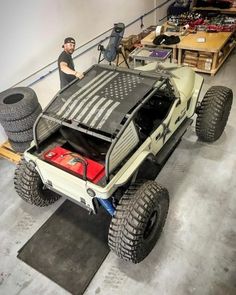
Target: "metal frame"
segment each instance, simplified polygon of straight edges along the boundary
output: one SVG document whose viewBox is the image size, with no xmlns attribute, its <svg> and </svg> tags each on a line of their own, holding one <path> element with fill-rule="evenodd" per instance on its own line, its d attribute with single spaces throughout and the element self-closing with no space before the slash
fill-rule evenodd
<svg viewBox="0 0 236 295">
<path fill-rule="evenodd" d="M 128 65 L 127 58 L 126 59 L 125 55 L 122 50 L 122 48 L 125 48 L 121 45 L 120 44 L 117 50 L 116 62 L 116 66 L 119 66 L 122 62 L 119 64 L 119 54 L 121 54 L 128 69 L 129 67 L 130 69 L 129 63 Z M 102 54 L 105 49 L 103 45 L 99 44 L 98 46 L 98 50 L 100 51 L 98 59 L 98 64 L 104 60 L 105 60 L 104 56 L 102 59 L 101 56 Z M 109 65 L 111 65 L 111 62 L 109 62 Z"/>
<path fill-rule="evenodd" d="M 136 66 L 136 60 L 148 61 L 157 62 L 163 62 L 172 55 L 172 50 L 170 49 L 151 48 L 147 47 L 140 47 L 142 48 L 137 48 L 133 50 L 130 54 L 130 58 L 131 56 L 133 59 L 134 65 L 133 63 L 134 69 Z M 143 51 L 154 51 L 156 50 L 164 52 L 167 52 L 167 56 L 165 58 L 161 58 L 149 56 L 143 56 L 138 54 L 142 52 Z"/>
<path fill-rule="evenodd" d="M 125 123 L 122 127 L 114 140 L 113 140 L 111 145 L 106 155 L 105 164 L 105 174 L 107 182 L 109 182 L 110 178 L 109 164 L 110 160 L 110 156 L 117 142 L 120 138 L 124 132 L 126 128 L 132 120 L 139 109 L 156 93 L 158 89 L 160 89 L 164 84 L 167 80 L 168 79 L 164 79 L 161 84 L 156 87 L 148 94 L 144 100 L 137 105 L 137 106 L 129 116 Z"/>
<path fill-rule="evenodd" d="M 43 111 L 37 119 L 34 125 L 33 129 L 33 133 L 35 142 L 37 149 L 38 149 L 40 143 L 37 137 L 37 134 L 36 129 L 38 125 L 39 121 L 42 117 L 51 121 L 57 122 L 59 124 L 58 128 L 62 125 L 66 126 L 73 129 L 89 134 L 96 137 L 107 141 L 110 142 L 112 141 L 112 135 L 110 136 L 105 136 L 104 133 L 97 130 L 96 131 L 91 131 L 88 129 L 84 128 L 80 125 L 78 127 L 79 123 L 72 122 L 73 123 L 68 123 L 62 120 L 58 119 L 55 118 L 45 114 L 53 102 L 58 98 L 59 94 L 63 93 L 64 89 L 65 90 L 78 81 L 78 79 L 75 79 L 69 84 L 64 88 L 57 93 Z M 91 70 L 95 67 L 97 66 L 103 69 L 112 70 L 120 72 L 130 73 L 144 77 L 154 78 L 158 78 L 160 79 L 166 76 L 168 76 L 160 73 L 151 73 L 123 68 L 119 68 L 115 66 L 112 66 L 100 64 L 98 65 L 94 65 L 89 68 L 85 73 L 85 75 Z M 45 140 L 49 135 L 44 139 Z"/>
<path fill-rule="evenodd" d="M 167 87 L 171 87 L 171 90 L 175 92 L 175 89 L 172 88 L 173 84 L 171 80 L 171 76 L 164 73 L 145 72 L 141 71 L 115 67 L 106 65 L 97 65 L 102 68 L 111 70 L 112 68 L 116 71 L 122 72 L 126 72 L 139 75 L 144 77 L 157 78 L 156 84 L 154 86 L 146 96 L 140 101 L 139 101 L 134 109 L 127 117 L 127 119 L 116 135 L 115 138 L 111 136 L 106 136 L 102 134 L 97 130 L 95 131 L 91 131 L 85 128 L 78 125 L 78 123 L 72 122 L 73 123 L 68 123 L 45 114 L 50 106 L 56 99 L 58 95 L 77 81 L 77 78 L 64 88 L 58 92 L 37 119 L 34 125 L 33 131 L 34 135 L 35 143 L 37 150 L 39 147 L 39 141 L 37 137 L 36 130 L 38 124 L 40 119 L 43 118 L 58 123 L 57 129 L 62 125 L 82 132 L 83 133 L 88 134 L 106 141 L 111 142 L 111 144 L 107 152 L 105 160 L 105 173 L 106 181 L 109 182 L 110 176 L 111 171 L 109 171 L 110 157 L 113 150 L 118 141 L 119 140 L 129 124 L 133 119 L 135 115 L 144 104 L 167 82 Z M 45 141 L 51 134 L 50 134 L 42 140 Z M 95 65 L 90 68 L 87 72 L 96 66 Z"/>
</svg>

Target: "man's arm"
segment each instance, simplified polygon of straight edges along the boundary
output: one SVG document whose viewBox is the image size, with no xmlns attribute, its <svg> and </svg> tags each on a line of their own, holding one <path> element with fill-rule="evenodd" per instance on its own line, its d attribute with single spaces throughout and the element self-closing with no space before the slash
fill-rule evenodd
<svg viewBox="0 0 236 295">
<path fill-rule="evenodd" d="M 77 78 L 81 79 L 85 76 L 81 73 L 77 72 L 76 71 L 69 68 L 67 63 L 65 62 L 60 62 L 60 67 L 61 71 L 65 73 L 66 74 L 73 75 Z"/>
</svg>

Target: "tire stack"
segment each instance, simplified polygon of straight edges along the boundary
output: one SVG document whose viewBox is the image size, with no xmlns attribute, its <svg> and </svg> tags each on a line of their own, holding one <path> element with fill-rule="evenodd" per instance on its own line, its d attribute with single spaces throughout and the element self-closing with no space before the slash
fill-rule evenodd
<svg viewBox="0 0 236 295">
<path fill-rule="evenodd" d="M 36 120 L 42 109 L 39 103 L 35 92 L 31 88 L 25 87 L 15 87 L 17 88 L 12 88 L 0 93 L 0 123 L 3 127 L 8 137 L 10 143 L 13 149 L 17 152 L 23 152 L 29 147 L 31 142 L 33 139 L 33 125 Z"/>
</svg>

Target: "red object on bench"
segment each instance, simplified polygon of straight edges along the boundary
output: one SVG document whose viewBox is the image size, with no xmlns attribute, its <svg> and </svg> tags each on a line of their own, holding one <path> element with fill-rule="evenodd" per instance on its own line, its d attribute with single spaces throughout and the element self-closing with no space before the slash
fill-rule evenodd
<svg viewBox="0 0 236 295">
<path fill-rule="evenodd" d="M 104 165 L 82 156 L 77 153 L 67 150 L 59 146 L 47 151 L 44 155 L 44 160 L 74 175 L 79 176 L 83 179 L 86 170 L 86 179 L 94 183 L 98 183 L 101 178 L 103 178 L 105 174 L 105 169 Z"/>
</svg>

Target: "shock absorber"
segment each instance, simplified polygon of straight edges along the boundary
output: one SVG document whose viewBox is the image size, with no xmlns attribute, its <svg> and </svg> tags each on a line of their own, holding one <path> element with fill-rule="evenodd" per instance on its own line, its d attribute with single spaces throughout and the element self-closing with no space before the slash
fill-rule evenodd
<svg viewBox="0 0 236 295">
<path fill-rule="evenodd" d="M 111 216 L 113 216 L 115 212 L 115 209 L 111 202 L 112 201 L 110 201 L 106 199 L 97 198 L 100 203 Z"/>
</svg>

